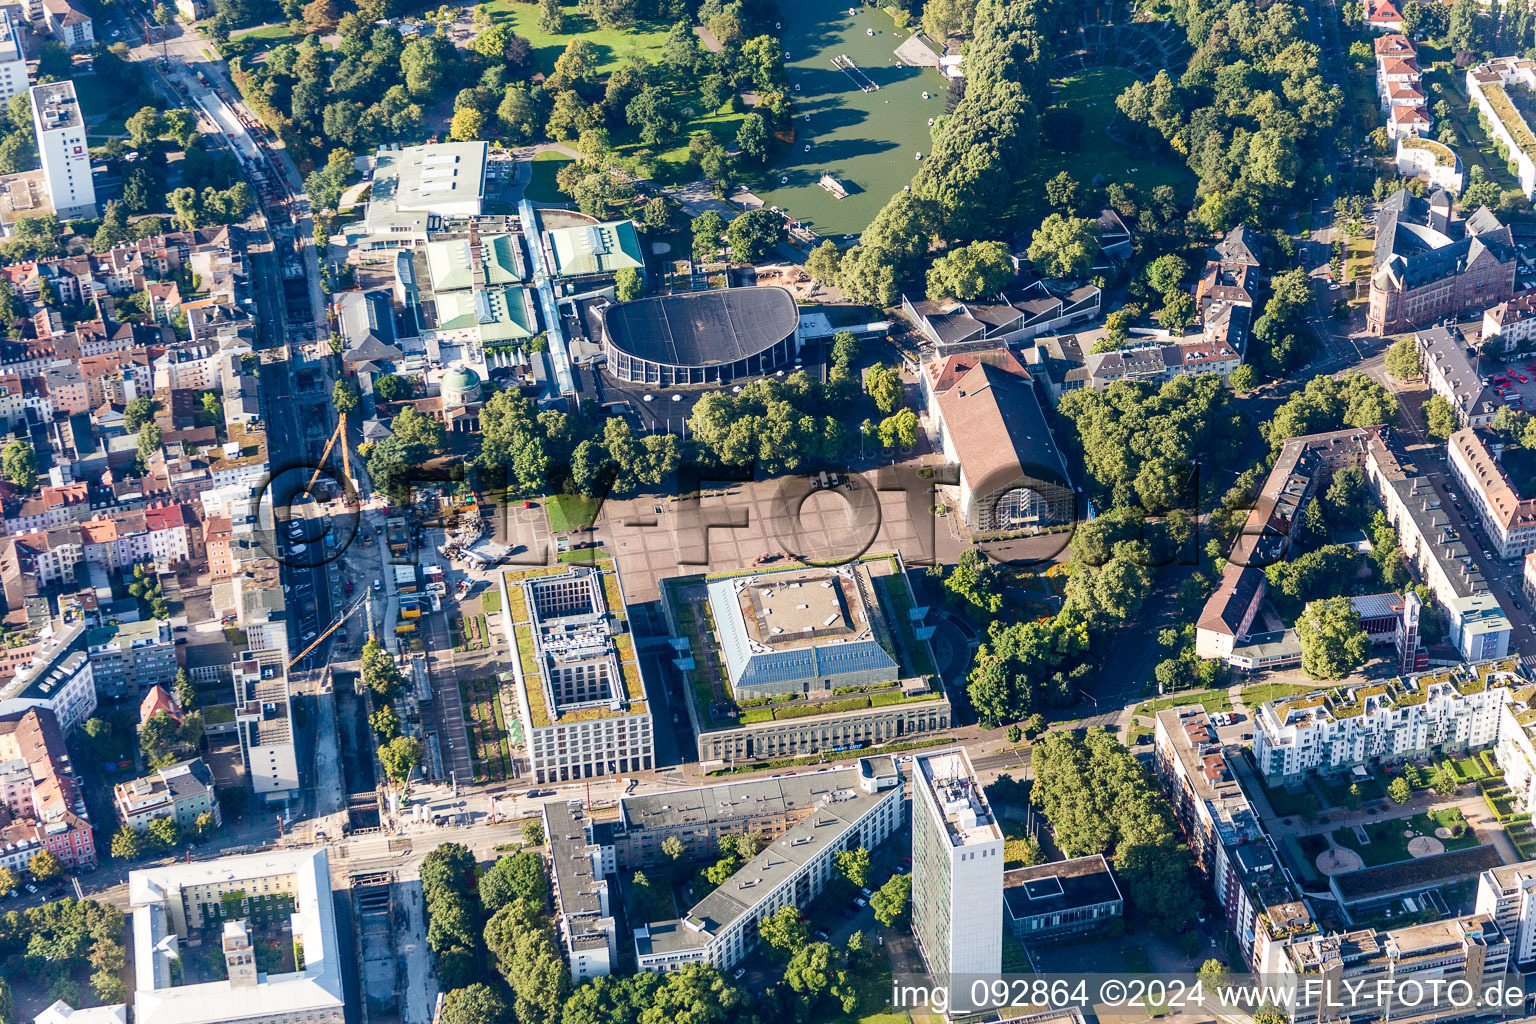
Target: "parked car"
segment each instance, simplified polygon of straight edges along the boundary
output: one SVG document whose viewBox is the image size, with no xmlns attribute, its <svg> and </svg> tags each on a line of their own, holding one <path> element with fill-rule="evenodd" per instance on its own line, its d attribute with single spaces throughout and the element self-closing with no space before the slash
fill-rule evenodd
<svg viewBox="0 0 1536 1024">
<path fill-rule="evenodd" d="M 747 970 L 743 967 L 738 967 L 733 974 L 733 978 L 739 981 L 745 974 Z"/>
<path fill-rule="evenodd" d="M 867 905 L 867 901 L 863 896 L 854 898 L 854 905 L 861 909 Z"/>
</svg>

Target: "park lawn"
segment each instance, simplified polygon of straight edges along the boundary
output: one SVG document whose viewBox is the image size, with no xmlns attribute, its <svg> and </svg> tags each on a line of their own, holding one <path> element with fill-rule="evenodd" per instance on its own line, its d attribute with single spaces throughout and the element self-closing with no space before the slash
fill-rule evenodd
<svg viewBox="0 0 1536 1024">
<path fill-rule="evenodd" d="M 1199 704 L 1209 712 L 1230 711 L 1232 706 L 1227 689 L 1218 690 L 1196 691 L 1146 701 L 1136 707 L 1135 714 L 1151 716 L 1170 708 Z"/>
<path fill-rule="evenodd" d="M 1372 239 L 1361 236 L 1347 241 L 1344 248 L 1343 283 L 1350 283 L 1358 278 L 1363 280 L 1369 277 L 1372 265 L 1374 243 Z"/>
<path fill-rule="evenodd" d="M 304 33 L 294 33 L 287 21 L 265 25 L 245 31 L 237 31 L 230 33 L 233 40 L 259 40 L 268 45 L 275 46 L 285 43 L 299 43 L 304 37 Z"/>
<path fill-rule="evenodd" d="M 1265 796 L 1274 812 L 1281 817 L 1306 817 L 1319 811 L 1318 798 L 1310 792 L 1304 790 L 1300 793 L 1293 793 L 1283 787 L 1270 788 L 1265 787 Z"/>
<path fill-rule="evenodd" d="M 730 149 L 736 146 L 736 135 L 742 122 L 750 111 L 734 112 L 727 106 L 717 111 L 693 118 L 685 123 L 678 137 L 678 145 L 658 153 L 652 179 L 661 184 L 677 184 L 697 178 L 699 172 L 688 163 L 689 138 L 696 132 L 708 132 L 718 144 Z M 639 141 L 634 129 L 626 129 L 618 138 L 615 150 L 627 157 L 648 146 Z"/>
<path fill-rule="evenodd" d="M 1083 117 L 1083 131 L 1076 150 L 1066 151 L 1042 147 L 1034 154 L 1029 171 L 1015 182 L 1012 215 L 1017 223 L 1036 223 L 1050 212 L 1044 190 L 1045 182 L 1063 170 L 1086 186 L 1098 175 L 1106 182 L 1135 183 L 1139 194 L 1149 198 L 1153 189 L 1161 185 L 1172 185 L 1182 205 L 1191 202 L 1197 181 L 1177 155 L 1163 152 L 1160 142 L 1155 149 L 1134 149 L 1109 137 L 1106 127 L 1119 116 L 1115 103 L 1120 92 L 1137 80 L 1131 72 L 1107 66 L 1079 73 L 1057 82 L 1056 100 Z"/>
<path fill-rule="evenodd" d="M 559 494 L 550 496 L 545 499 L 545 506 L 551 530 L 558 532 L 572 530 L 592 525 L 599 510 L 599 501 L 580 496 Z"/>
<path fill-rule="evenodd" d="M 556 150 L 543 150 L 534 155 L 531 164 L 531 178 L 524 195 L 532 202 L 545 203 L 560 203 L 569 201 L 569 197 L 559 192 L 556 183 L 556 176 L 561 168 L 572 161 L 572 158 Z"/>
<path fill-rule="evenodd" d="M 661 49 L 666 40 L 670 26 L 639 25 L 627 30 L 601 30 L 572 3 L 563 4 L 566 17 L 566 31 L 559 34 L 547 33 L 538 27 L 538 4 L 508 0 L 491 0 L 484 5 L 496 21 L 509 21 L 516 34 L 528 40 L 533 50 L 537 69 L 547 75 L 553 71 L 555 62 L 572 39 L 581 38 L 593 43 L 599 54 L 598 74 L 609 73 L 630 57 L 640 57 L 652 63 L 659 63 Z"/>
</svg>

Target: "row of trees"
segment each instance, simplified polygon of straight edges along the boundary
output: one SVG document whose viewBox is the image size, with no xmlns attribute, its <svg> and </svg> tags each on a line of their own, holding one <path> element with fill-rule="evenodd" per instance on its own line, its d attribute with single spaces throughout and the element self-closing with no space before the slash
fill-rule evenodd
<svg viewBox="0 0 1536 1024">
<path fill-rule="evenodd" d="M 419 740 L 402 734 L 402 725 L 393 703 L 406 682 L 394 658 L 376 639 L 371 638 L 364 644 L 360 660 L 362 676 L 365 684 L 372 693 L 376 710 L 369 715 L 369 723 L 378 744 L 377 753 L 386 775 L 395 785 L 403 785 L 423 758 L 423 749 Z"/>
<path fill-rule="evenodd" d="M 1048 91 L 1049 43 L 1061 13 L 1053 0 L 981 0 L 975 6 L 964 96 L 935 129 L 933 144 L 908 189 L 893 196 L 861 236 L 859 243 L 845 252 L 823 279 L 835 284 L 851 299 L 884 307 L 895 304 L 903 281 L 914 274 L 936 241 L 971 241 L 996 231 L 997 209 L 1004 207 L 1038 142 L 1037 110 Z M 943 291 L 952 279 L 965 287 L 964 275 L 947 265 L 936 282 Z M 961 264 L 968 262 L 984 253 L 967 253 Z"/>
<path fill-rule="evenodd" d="M 1152 928 L 1179 934 L 1191 929 L 1200 900 L 1192 880 L 1193 865 L 1188 850 L 1178 835 L 1171 811 L 1147 769 L 1132 754 L 1102 729 L 1093 729 L 1080 736 L 1070 732 L 1050 732 L 1036 741 L 1032 756 L 1036 774 L 1030 799 L 1049 819 L 1057 845 L 1069 857 L 1103 854 L 1110 858 L 1132 909 Z"/>
</svg>

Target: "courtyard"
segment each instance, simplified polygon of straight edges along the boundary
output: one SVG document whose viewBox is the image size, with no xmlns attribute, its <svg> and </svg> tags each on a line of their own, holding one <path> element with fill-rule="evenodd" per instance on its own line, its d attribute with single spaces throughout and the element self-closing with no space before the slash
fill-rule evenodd
<svg viewBox="0 0 1536 1024">
<path fill-rule="evenodd" d="M 882 9 L 863 6 L 830 8 L 813 0 L 783 0 L 780 6 L 784 19 L 782 33 L 786 72 L 795 112 L 793 140 L 758 180 L 748 183 L 766 205 L 779 207 L 824 237 L 861 233 L 888 199 L 909 183 L 918 166 L 917 153 L 928 154 L 932 145 L 928 121 L 945 113 L 947 82 L 937 71 L 901 64 L 893 52 L 912 32 L 896 29 L 892 18 Z M 824 173 L 836 178 L 849 193 L 841 200 L 818 184 Z M 858 70 L 851 73 L 833 65 L 834 58 L 850 57 Z M 866 82 L 879 87 L 863 92 L 858 83 Z"/>
</svg>

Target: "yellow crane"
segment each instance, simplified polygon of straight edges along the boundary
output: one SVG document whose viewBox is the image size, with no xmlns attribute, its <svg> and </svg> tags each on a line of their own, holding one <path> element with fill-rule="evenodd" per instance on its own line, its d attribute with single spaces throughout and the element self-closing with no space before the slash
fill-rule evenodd
<svg viewBox="0 0 1536 1024">
<path fill-rule="evenodd" d="M 364 606 L 367 597 L 366 592 L 363 597 L 355 600 L 350 608 L 305 648 L 291 659 L 288 665 L 290 669 L 324 641 L 338 628 L 360 608 Z"/>
</svg>

